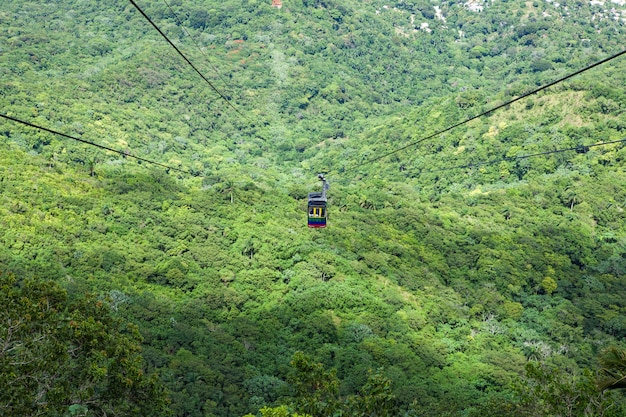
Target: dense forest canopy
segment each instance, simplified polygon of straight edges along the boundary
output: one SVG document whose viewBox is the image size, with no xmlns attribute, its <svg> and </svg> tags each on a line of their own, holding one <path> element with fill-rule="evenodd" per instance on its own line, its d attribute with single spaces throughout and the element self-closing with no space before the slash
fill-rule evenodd
<svg viewBox="0 0 626 417">
<path fill-rule="evenodd" d="M 622 51 L 626 40 L 626 4 L 622 1 L 440 1 L 202 0 L 136 1 L 141 8 L 207 79 L 203 80 L 128 1 L 4 1 L 0 16 L 0 113 L 189 172 L 170 171 L 4 119 L 0 123 L 0 297 L 8 307 L 0 316 L 0 379 L 5 387 L 0 410 L 11 415 L 75 415 L 276 416 L 301 415 L 520 416 L 622 416 L 626 402 L 618 381 L 626 372 L 623 350 L 626 333 L 626 146 L 626 58 L 622 56 L 426 141 L 422 139 Z M 329 172 L 329 227 L 316 231 L 306 228 L 306 193 L 319 190 L 318 172 Z M 417 141 L 415 145 L 373 162 L 378 157 Z"/>
</svg>

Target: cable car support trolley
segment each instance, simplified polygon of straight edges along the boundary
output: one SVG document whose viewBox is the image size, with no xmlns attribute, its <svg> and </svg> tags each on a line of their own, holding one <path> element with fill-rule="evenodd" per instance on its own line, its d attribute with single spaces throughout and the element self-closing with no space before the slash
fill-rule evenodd
<svg viewBox="0 0 626 417">
<path fill-rule="evenodd" d="M 313 228 L 322 228 L 326 227 L 327 215 L 327 198 L 326 193 L 329 188 L 329 185 L 323 174 L 319 174 L 318 177 L 322 182 L 322 192 L 314 192 L 308 193 L 308 227 Z"/>
</svg>

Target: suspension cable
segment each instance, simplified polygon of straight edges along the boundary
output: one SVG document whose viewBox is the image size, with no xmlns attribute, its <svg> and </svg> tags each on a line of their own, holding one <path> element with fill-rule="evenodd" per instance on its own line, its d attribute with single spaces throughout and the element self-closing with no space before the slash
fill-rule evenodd
<svg viewBox="0 0 626 417">
<path fill-rule="evenodd" d="M 623 139 L 587 145 L 578 145 L 578 146 L 560 149 L 512 157 L 506 157 L 490 160 L 461 165 L 442 168 L 431 169 L 420 171 L 422 173 L 441 172 L 451 170 L 473 168 L 485 165 L 492 165 L 501 162 L 509 162 L 541 156 L 571 151 L 575 151 L 578 153 L 587 153 L 591 147 L 595 147 L 604 146 L 617 143 L 622 143 L 626 142 L 626 138 Z"/>
<path fill-rule="evenodd" d="M 139 161 L 145 162 L 170 170 L 180 172 L 186 174 L 191 174 L 188 171 L 178 168 L 166 165 L 152 160 L 129 153 L 125 151 L 121 151 L 110 147 L 86 140 L 60 132 L 44 127 L 25 121 L 0 113 L 0 117 L 33 128 L 70 139 L 92 146 L 99 148 L 103 150 L 110 151 L 121 155 L 124 157 L 128 157 L 133 158 Z"/>
<path fill-rule="evenodd" d="M 224 100 L 226 104 L 238 114 L 249 122 L 251 122 L 239 109 L 234 106 L 231 102 L 220 90 L 216 88 L 214 84 L 201 72 L 198 69 L 166 35 L 150 18 L 137 4 L 134 0 L 129 0 L 130 2 L 140 13 L 159 33 L 170 45 L 187 63 L 210 87 L 220 98 Z"/>
<path fill-rule="evenodd" d="M 488 110 L 432 134 L 410 143 L 351 167 L 350 169 L 373 163 L 401 151 L 417 145 L 425 141 L 433 138 L 470 122 L 481 117 L 489 114 L 518 101 L 528 97 L 582 73 L 626 54 L 626 50 L 624 50 L 583 68 L 540 87 Z"/>
<path fill-rule="evenodd" d="M 190 33 L 184 25 L 182 21 L 177 14 L 173 9 L 167 0 L 163 0 L 173 16 L 174 16 L 177 22 L 182 28 L 187 35 L 194 43 L 198 49 L 207 59 L 207 61 L 221 81 L 228 87 L 229 87 L 227 82 L 221 75 L 215 65 L 214 65 L 208 60 L 208 56 L 204 50 L 201 47 L 199 43 Z"/>
</svg>

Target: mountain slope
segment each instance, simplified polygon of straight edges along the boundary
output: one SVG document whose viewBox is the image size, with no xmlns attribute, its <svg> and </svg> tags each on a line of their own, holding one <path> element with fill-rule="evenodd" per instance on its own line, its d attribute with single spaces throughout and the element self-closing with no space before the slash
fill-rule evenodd
<svg viewBox="0 0 626 417">
<path fill-rule="evenodd" d="M 290 362 L 295 351 L 303 351 L 328 368 L 336 368 L 342 397 L 357 393 L 367 382 L 367 370 L 379 370 L 391 380 L 398 407 L 420 415 L 498 415 L 499 406 L 521 407 L 515 388 L 530 361 L 557 367 L 574 381 L 583 368 L 594 369 L 597 353 L 626 336 L 624 280 L 624 151 L 621 143 L 540 157 L 505 160 L 531 154 L 624 139 L 624 58 L 619 59 L 542 93 L 375 163 L 368 160 L 468 118 L 520 94 L 618 51 L 624 37 L 623 4 L 485 3 L 284 2 L 280 10 L 264 2 L 171 1 L 171 5 L 204 52 L 191 43 L 164 2 L 141 5 L 246 117 L 242 117 L 216 96 L 128 3 L 96 4 L 74 1 L 43 3 L 8 1 L 0 16 L 3 59 L 0 64 L 2 112 L 193 172 L 191 176 L 174 174 L 5 121 L 1 123 L 0 267 L 21 276 L 59 281 L 72 294 L 94 293 L 108 300 L 114 313 L 137 324 L 144 338 L 144 358 L 169 389 L 174 415 L 240 415 L 293 400 Z M 331 169 L 329 228 L 317 231 L 305 227 L 306 193 L 316 188 L 315 173 Z M 624 405 L 619 397 L 613 410 L 618 416 Z"/>
</svg>

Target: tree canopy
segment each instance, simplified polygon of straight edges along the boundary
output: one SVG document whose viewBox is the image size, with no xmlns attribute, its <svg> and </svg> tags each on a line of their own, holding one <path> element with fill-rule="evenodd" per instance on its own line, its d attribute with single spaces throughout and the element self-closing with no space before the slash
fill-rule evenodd
<svg viewBox="0 0 626 417">
<path fill-rule="evenodd" d="M 271 0 L 136 2 L 225 97 L 221 99 L 128 2 L 5 0 L 0 15 L 0 113 L 122 151 L 112 153 L 4 119 L 0 120 L 0 259 L 3 306 L 0 312 L 2 412 L 13 415 L 128 415 L 223 416 L 410 415 L 465 416 L 624 415 L 625 401 L 621 388 L 623 339 L 626 335 L 625 110 L 626 63 L 623 56 L 428 140 L 423 139 L 624 49 L 624 6 L 618 3 L 492 1 L 468 2 L 294 0 L 273 8 Z M 324 172 L 330 182 L 327 229 L 310 231 L 306 226 L 307 193 L 318 188 L 317 174 Z M 126 152 L 189 172 L 170 171 L 123 156 Z"/>
</svg>

